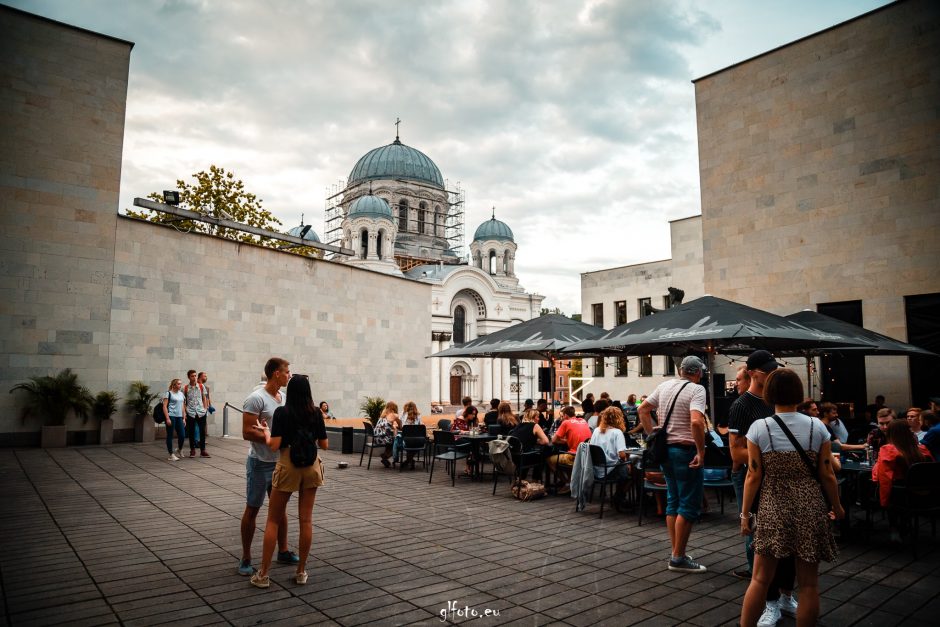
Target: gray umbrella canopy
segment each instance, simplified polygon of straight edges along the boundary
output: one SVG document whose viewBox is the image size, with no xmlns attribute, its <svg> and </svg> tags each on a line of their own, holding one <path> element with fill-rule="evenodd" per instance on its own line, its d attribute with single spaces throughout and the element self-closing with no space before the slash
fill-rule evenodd
<svg viewBox="0 0 940 627">
<path fill-rule="evenodd" d="M 584 341 L 568 346 L 562 353 L 577 352 L 602 354 L 637 355 L 655 354 L 680 356 L 696 351 L 731 353 L 744 353 L 760 348 L 774 352 L 819 347 L 860 346 L 865 344 L 859 340 L 853 340 L 839 333 L 811 329 L 780 316 L 735 302 L 711 296 L 705 296 L 619 326 L 599 338 Z"/>
<path fill-rule="evenodd" d="M 887 355 L 936 356 L 936 354 L 921 348 L 817 312 L 805 310 L 786 316 L 787 319 L 798 323 L 808 328 L 817 330 L 823 333 L 835 333 L 864 345 L 855 347 L 822 347 L 809 351 L 805 350 L 797 351 L 781 351 L 781 354 L 797 354 L 840 353 L 848 355 Z"/>
<path fill-rule="evenodd" d="M 574 320 L 559 314 L 547 314 L 506 328 L 493 333 L 431 355 L 433 357 L 490 357 L 540 360 L 547 359 L 569 345 L 585 340 L 598 338 L 606 333 L 603 329 Z"/>
</svg>

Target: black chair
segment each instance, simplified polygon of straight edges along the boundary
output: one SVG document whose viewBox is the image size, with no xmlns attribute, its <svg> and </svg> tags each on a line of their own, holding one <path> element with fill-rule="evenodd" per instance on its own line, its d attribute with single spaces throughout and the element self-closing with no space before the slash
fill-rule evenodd
<svg viewBox="0 0 940 627">
<path fill-rule="evenodd" d="M 384 450 L 387 446 L 386 444 L 378 444 L 375 442 L 374 427 L 370 421 L 364 419 L 363 424 L 365 434 L 359 464 L 360 468 L 363 461 L 366 448 L 369 448 L 370 453 L 367 467 L 367 471 L 371 466 L 371 461 L 373 454 L 374 448 L 380 448 Z"/>
<path fill-rule="evenodd" d="M 725 447 L 719 447 L 711 445 L 706 445 L 705 450 L 704 471 L 719 471 L 711 473 L 718 476 L 709 477 L 709 473 L 705 473 L 704 487 L 714 489 L 719 497 L 721 515 L 724 515 L 724 494 L 729 489 L 733 489 L 733 483 L 730 478 L 732 466 L 732 462 L 729 449 Z"/>
<path fill-rule="evenodd" d="M 639 513 L 638 526 L 642 526 L 642 522 L 645 511 L 645 497 L 647 493 L 652 494 L 661 493 L 665 494 L 667 490 L 665 483 L 661 484 L 650 482 L 646 477 L 645 468 L 636 481 L 642 480 L 639 496 Z M 661 468 L 649 469 L 659 472 L 661 472 Z"/>
<path fill-rule="evenodd" d="M 488 425 L 487 430 L 488 434 L 492 436 L 496 436 L 500 435 L 502 431 L 502 427 L 497 424 L 495 425 Z"/>
<path fill-rule="evenodd" d="M 499 475 L 505 475 L 511 478 L 510 487 L 520 481 L 523 471 L 540 467 L 543 463 L 541 450 L 523 452 L 521 442 L 518 438 L 511 436 L 507 436 L 510 454 L 516 470 L 511 474 L 505 473 L 499 470 L 494 463 L 493 468 L 493 494 L 495 495 Z"/>
<path fill-rule="evenodd" d="M 467 458 L 469 454 L 470 444 L 456 444 L 455 433 L 448 431 L 444 431 L 438 430 L 433 433 L 434 438 L 433 443 L 433 453 L 430 470 L 429 483 L 431 483 L 436 460 L 441 460 L 445 462 L 445 470 L 449 468 L 453 486 L 455 485 L 457 460 Z"/>
<path fill-rule="evenodd" d="M 917 551 L 920 516 L 925 514 L 930 516 L 932 528 L 932 534 L 936 536 L 936 516 L 940 511 L 940 462 L 920 462 L 912 465 L 908 470 L 903 484 L 896 484 L 892 487 L 891 498 L 889 509 L 897 512 L 902 515 L 913 517 L 913 532 L 911 536 L 911 541 L 914 557 L 917 558 Z"/>
<path fill-rule="evenodd" d="M 407 453 L 413 453 L 412 462 L 414 461 L 414 457 L 420 456 L 424 468 L 427 469 L 426 455 L 427 443 L 427 436 L 426 425 L 403 425 L 401 429 L 402 439 L 402 444 L 399 455 L 405 455 L 405 458 L 399 460 L 399 471 L 403 470 L 406 463 Z"/>
<path fill-rule="evenodd" d="M 440 419 L 437 424 L 438 430 L 451 431 L 452 421 L 448 419 Z"/>
<path fill-rule="evenodd" d="M 595 469 L 603 468 L 604 472 L 602 478 L 598 479 L 595 472 L 591 487 L 591 491 L 588 500 L 592 502 L 595 488 L 599 483 L 601 486 L 601 496 L 599 518 L 603 517 L 604 506 L 607 496 L 605 493 L 607 486 L 615 486 L 617 482 L 617 477 L 613 476 L 619 468 L 627 466 L 627 461 L 619 460 L 615 463 L 609 462 L 604 451 L 600 446 L 594 445 L 589 445 L 592 464 Z M 610 496 L 612 504 L 615 490 L 611 489 Z M 576 502 L 576 513 L 578 510 L 578 506 Z"/>
</svg>

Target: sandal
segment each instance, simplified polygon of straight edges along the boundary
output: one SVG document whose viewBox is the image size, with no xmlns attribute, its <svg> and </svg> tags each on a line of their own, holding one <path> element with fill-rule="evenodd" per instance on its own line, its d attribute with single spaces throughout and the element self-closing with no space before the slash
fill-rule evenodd
<svg viewBox="0 0 940 627">
<path fill-rule="evenodd" d="M 305 571 L 294 574 L 294 579 L 297 585 L 304 585 L 307 583 L 308 575 Z"/>
</svg>

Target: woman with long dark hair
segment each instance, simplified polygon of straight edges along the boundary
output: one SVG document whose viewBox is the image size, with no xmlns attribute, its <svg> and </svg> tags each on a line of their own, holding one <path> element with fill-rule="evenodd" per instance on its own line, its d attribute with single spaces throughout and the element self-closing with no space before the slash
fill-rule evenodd
<svg viewBox="0 0 940 627">
<path fill-rule="evenodd" d="M 279 522 L 286 519 L 286 507 L 291 494 L 299 491 L 298 509 L 299 525 L 299 560 L 293 580 L 300 585 L 306 584 L 308 576 L 305 567 L 312 541 L 312 513 L 318 487 L 322 486 L 324 481 L 323 463 L 316 449 L 328 449 L 328 441 L 322 414 L 313 401 L 308 376 L 295 374 L 291 378 L 287 387 L 286 404 L 275 411 L 271 427 L 263 429 L 267 446 L 281 453 L 272 478 L 268 516 L 264 534 L 262 564 L 259 570 L 251 579 L 251 584 L 264 589 L 270 586 L 268 573 L 277 541 Z M 301 451 L 305 453 L 301 465 L 295 464 Z M 296 449 L 292 457 L 291 451 L 292 447 Z"/>
<path fill-rule="evenodd" d="M 880 448 L 877 461 L 872 470 L 872 481 L 878 485 L 879 500 L 882 507 L 888 507 L 893 486 L 897 481 L 905 480 L 908 469 L 915 463 L 934 460 L 925 445 L 919 443 L 907 419 L 894 419 L 887 427 L 887 443 Z M 898 519 L 894 510 L 889 510 L 889 524 L 891 528 L 891 540 L 900 541 L 900 533 L 907 530 L 907 519 Z"/>
</svg>

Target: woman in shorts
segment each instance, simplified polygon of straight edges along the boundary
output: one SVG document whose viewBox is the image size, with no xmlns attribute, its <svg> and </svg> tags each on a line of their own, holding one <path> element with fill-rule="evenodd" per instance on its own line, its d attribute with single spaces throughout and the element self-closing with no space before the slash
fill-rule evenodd
<svg viewBox="0 0 940 627">
<path fill-rule="evenodd" d="M 310 466 L 298 467 L 291 461 L 290 445 L 302 446 L 298 439 L 306 435 L 312 438 L 319 449 L 328 449 L 328 441 L 322 414 L 313 402 L 308 376 L 294 374 L 288 382 L 286 404 L 275 411 L 270 429 L 263 428 L 267 445 L 273 450 L 280 450 L 280 455 L 272 479 L 268 516 L 264 534 L 262 562 L 260 569 L 251 579 L 251 585 L 261 588 L 270 587 L 269 571 L 278 536 L 279 522 L 286 519 L 286 507 L 292 493 L 299 492 L 298 508 L 299 526 L 299 560 L 293 580 L 300 585 L 306 584 L 308 576 L 305 567 L 312 541 L 312 513 L 318 487 L 323 485 L 324 475 L 322 458 L 317 455 Z"/>
</svg>

